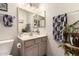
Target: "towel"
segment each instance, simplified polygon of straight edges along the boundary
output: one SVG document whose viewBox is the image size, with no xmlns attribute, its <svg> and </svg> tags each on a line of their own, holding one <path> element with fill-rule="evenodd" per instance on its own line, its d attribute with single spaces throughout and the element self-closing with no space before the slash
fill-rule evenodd
<svg viewBox="0 0 79 59">
<path fill-rule="evenodd" d="M 61 14 L 63 15 L 54 16 L 53 19 L 53 23 L 52 21 L 53 25 L 53 31 L 54 39 L 59 42 L 64 42 L 66 38 L 65 36 L 64 38 L 64 34 L 63 29 L 65 29 L 67 26 L 67 14 Z"/>
<path fill-rule="evenodd" d="M 3 20 L 4 26 L 6 26 L 11 27 L 13 22 L 12 17 L 13 16 L 9 15 L 5 14 L 4 16 L 3 14 Z"/>
</svg>

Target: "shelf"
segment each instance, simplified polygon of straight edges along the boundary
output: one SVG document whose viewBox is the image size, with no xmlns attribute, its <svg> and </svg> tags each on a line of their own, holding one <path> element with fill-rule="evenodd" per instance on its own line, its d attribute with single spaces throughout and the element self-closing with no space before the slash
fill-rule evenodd
<svg viewBox="0 0 79 59">
<path fill-rule="evenodd" d="M 72 35 L 74 35 L 79 36 L 79 33 L 75 33 L 67 32 L 67 34 Z"/>
<path fill-rule="evenodd" d="M 67 32 L 69 34 L 78 34 L 79 36 L 79 33 L 77 33 Z"/>
<path fill-rule="evenodd" d="M 65 43 L 66 46 L 75 50 L 79 52 L 79 47 L 76 47 L 68 43 Z"/>
</svg>

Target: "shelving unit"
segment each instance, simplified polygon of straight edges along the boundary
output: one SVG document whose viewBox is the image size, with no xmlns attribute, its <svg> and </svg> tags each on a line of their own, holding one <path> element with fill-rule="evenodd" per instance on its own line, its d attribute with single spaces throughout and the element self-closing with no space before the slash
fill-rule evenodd
<svg viewBox="0 0 79 59">
<path fill-rule="evenodd" d="M 71 43 L 68 41 L 70 41 L 70 37 L 74 37 L 72 36 L 77 37 L 78 41 L 79 39 L 79 33 L 70 32 L 66 32 L 67 34 L 66 33 L 67 37 L 67 42 Z"/>
<path fill-rule="evenodd" d="M 75 35 L 75 36 L 79 37 L 79 33 L 77 33 L 67 32 L 67 34 L 71 35 Z"/>
<path fill-rule="evenodd" d="M 79 52 L 79 47 L 76 47 L 68 43 L 65 43 L 66 46 L 70 48 L 74 49 L 74 50 Z"/>
<path fill-rule="evenodd" d="M 64 43 L 65 46 L 67 46 L 68 48 L 65 48 L 65 53 L 70 52 L 71 51 L 71 53 L 73 54 L 73 53 L 77 55 L 79 55 L 79 46 L 72 45 L 70 42 Z M 75 36 L 75 37 L 78 37 L 79 40 L 79 33 L 72 33 L 72 32 L 67 32 L 67 34 L 68 36 Z M 70 40 L 69 38 L 68 39 Z M 75 53 L 74 52 L 75 52 Z"/>
</svg>

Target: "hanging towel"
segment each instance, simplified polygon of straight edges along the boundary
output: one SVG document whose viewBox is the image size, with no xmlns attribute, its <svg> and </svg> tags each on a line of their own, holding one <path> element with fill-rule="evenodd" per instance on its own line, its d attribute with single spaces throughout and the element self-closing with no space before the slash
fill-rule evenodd
<svg viewBox="0 0 79 59">
<path fill-rule="evenodd" d="M 6 26 L 11 27 L 13 22 L 12 17 L 13 16 L 9 15 L 5 14 L 4 16 L 3 14 L 3 20 L 4 26 Z"/>
<path fill-rule="evenodd" d="M 64 40 L 64 35 L 62 34 L 64 34 L 62 30 L 65 29 L 66 25 L 67 27 L 67 14 L 61 14 L 63 15 L 54 16 L 53 19 L 53 32 L 54 38 L 56 41 L 63 42 Z"/>
</svg>

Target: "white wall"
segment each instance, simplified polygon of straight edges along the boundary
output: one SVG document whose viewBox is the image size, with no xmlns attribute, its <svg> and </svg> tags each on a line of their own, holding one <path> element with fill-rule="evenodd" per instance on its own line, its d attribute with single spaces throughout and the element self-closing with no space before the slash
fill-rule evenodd
<svg viewBox="0 0 79 59">
<path fill-rule="evenodd" d="M 63 56 L 64 54 L 64 52 L 62 48 L 58 48 L 59 44 L 57 44 L 57 42 L 53 39 L 52 30 L 53 32 L 52 23 L 53 22 L 52 19 L 53 21 L 52 17 L 57 15 L 62 14 L 66 12 L 71 12 L 72 11 L 79 10 L 79 4 L 59 4 L 55 3 L 57 4 L 44 4 L 44 5 L 46 9 L 46 17 L 47 15 L 46 24 L 46 28 L 48 35 L 48 52 L 47 50 L 48 53 L 46 54 L 50 55 L 59 56 Z M 77 20 L 79 20 L 79 12 L 72 14 L 68 14 L 68 24 L 71 24 Z"/>
<path fill-rule="evenodd" d="M 0 16 L 0 40 L 4 40 L 13 38 L 17 36 L 17 22 L 16 18 L 14 19 L 13 20 L 13 26 L 11 27 L 5 27 L 3 24 L 3 19 L 1 15 Z M 2 11 L 0 11 L 1 14 L 5 13 L 3 14 L 8 14 L 14 16 L 16 16 L 16 4 L 8 4 L 8 12 Z"/>
<path fill-rule="evenodd" d="M 16 15 L 17 15 L 16 8 L 16 4 L 14 3 L 8 3 L 8 12 L 2 11 L 0 11 L 1 14 L 8 14 L 16 17 L 14 20 L 13 18 L 13 26 L 11 27 L 4 27 L 3 23 L 3 19 L 1 15 L 0 16 L 0 40 L 1 40 L 14 39 L 15 39 L 15 40 L 12 50 L 14 52 L 11 52 L 15 55 L 18 55 L 17 48 L 16 49 L 17 37 L 17 19 Z"/>
<path fill-rule="evenodd" d="M 79 11 L 78 12 L 73 12 L 73 11 L 79 10 L 79 7 L 78 8 L 79 4 L 78 3 L 71 3 L 71 4 L 69 4 L 67 3 L 67 4 L 63 4 L 63 3 L 62 4 L 56 4 L 56 15 L 58 15 L 58 14 L 68 13 L 68 24 L 71 24 L 74 23 L 75 21 L 79 20 Z M 72 12 L 73 12 L 73 13 Z"/>
<path fill-rule="evenodd" d="M 58 48 L 58 44 L 56 42 L 53 38 L 53 34 L 52 33 L 53 29 L 52 24 L 53 20 L 52 22 L 52 17 L 55 16 L 55 11 L 56 13 L 55 8 L 56 8 L 55 4 L 45 4 L 46 10 L 46 18 L 47 16 L 46 21 L 46 31 L 48 35 L 48 48 L 47 55 L 53 56 L 54 55 L 64 55 L 63 52 L 64 51 L 60 48 Z"/>
</svg>

